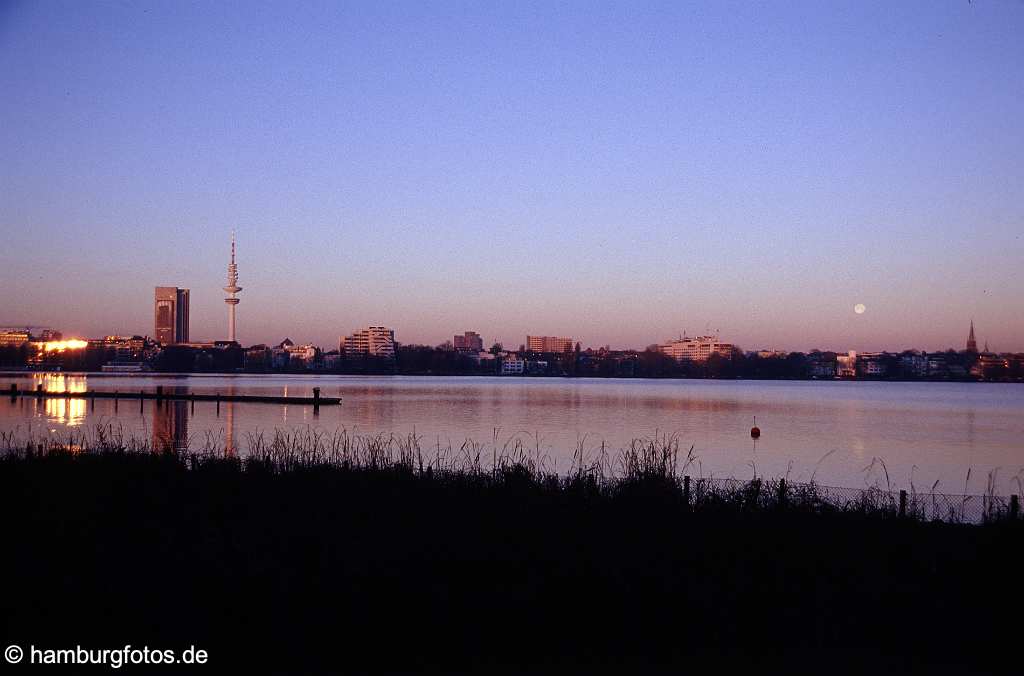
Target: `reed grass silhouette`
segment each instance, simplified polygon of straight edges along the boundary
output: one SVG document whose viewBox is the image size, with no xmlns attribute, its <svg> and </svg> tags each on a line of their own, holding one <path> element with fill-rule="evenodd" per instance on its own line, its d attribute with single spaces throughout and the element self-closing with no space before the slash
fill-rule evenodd
<svg viewBox="0 0 1024 676">
<path fill-rule="evenodd" d="M 312 673 L 423 671 L 594 671 L 713 666 L 729 654 L 729 665 L 752 669 L 763 660 L 838 660 L 885 672 L 905 663 L 972 672 L 1015 653 L 1016 618 L 1005 619 L 1001 610 L 1023 608 L 1017 568 L 1024 538 L 1021 521 L 999 511 L 975 525 L 930 520 L 914 498 L 903 517 L 883 487 L 836 495 L 837 489 L 762 477 L 747 481 L 688 476 L 700 463 L 675 437 L 658 435 L 614 452 L 579 439 L 570 469 L 557 473 L 538 438 L 494 436 L 492 443 L 426 444 L 418 435 L 325 434 L 312 429 L 253 434 L 245 457 L 225 456 L 216 439 L 199 440 L 190 453 L 158 448 L 111 428 L 57 441 L 0 435 L 0 505 L 9 551 L 0 564 L 8 587 L 0 600 L 11 642 L 202 646 L 225 668 Z"/>
</svg>

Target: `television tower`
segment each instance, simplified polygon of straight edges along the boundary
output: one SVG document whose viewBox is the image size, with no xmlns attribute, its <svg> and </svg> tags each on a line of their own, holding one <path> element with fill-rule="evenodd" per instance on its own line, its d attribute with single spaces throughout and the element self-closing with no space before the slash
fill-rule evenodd
<svg viewBox="0 0 1024 676">
<path fill-rule="evenodd" d="M 228 340 L 233 342 L 236 340 L 235 323 L 235 309 L 240 300 L 235 295 L 243 289 L 238 286 L 238 275 L 237 266 L 235 260 L 235 235 L 232 230 L 231 251 L 231 258 L 227 270 L 227 286 L 222 289 L 231 295 L 224 300 L 228 307 Z"/>
</svg>

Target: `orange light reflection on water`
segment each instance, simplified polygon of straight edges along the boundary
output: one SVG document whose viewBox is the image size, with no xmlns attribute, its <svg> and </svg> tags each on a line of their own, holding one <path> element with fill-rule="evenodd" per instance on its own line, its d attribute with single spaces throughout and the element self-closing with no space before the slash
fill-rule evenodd
<svg viewBox="0 0 1024 676">
<path fill-rule="evenodd" d="M 44 410 L 47 418 L 68 426 L 78 426 L 83 424 L 87 411 L 87 401 L 83 398 L 59 398 L 49 397 L 44 400 Z M 58 393 L 85 393 L 87 389 L 86 377 L 47 373 L 33 377 L 33 390 L 36 385 L 42 384 L 44 391 Z"/>
</svg>

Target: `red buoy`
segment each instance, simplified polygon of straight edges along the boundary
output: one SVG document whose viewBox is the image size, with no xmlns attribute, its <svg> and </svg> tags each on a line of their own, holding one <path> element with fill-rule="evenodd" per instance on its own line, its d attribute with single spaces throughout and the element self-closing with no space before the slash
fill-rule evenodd
<svg viewBox="0 0 1024 676">
<path fill-rule="evenodd" d="M 754 426 L 751 428 L 750 435 L 752 438 L 756 439 L 760 437 L 761 432 L 759 428 L 756 424 L 756 415 L 754 418 Z"/>
</svg>

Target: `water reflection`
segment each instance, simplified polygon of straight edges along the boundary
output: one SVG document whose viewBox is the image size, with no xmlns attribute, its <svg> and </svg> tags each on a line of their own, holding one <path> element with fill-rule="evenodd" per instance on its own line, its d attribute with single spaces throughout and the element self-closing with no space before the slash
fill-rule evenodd
<svg viewBox="0 0 1024 676">
<path fill-rule="evenodd" d="M 48 420 L 71 427 L 76 427 L 82 425 L 85 419 L 87 411 L 87 401 L 83 398 L 57 398 L 49 397 L 42 400 L 45 414 Z M 33 374 L 32 383 L 33 391 L 41 384 L 43 391 L 62 393 L 83 393 L 87 391 L 86 376 L 72 376 L 60 374 Z"/>
<path fill-rule="evenodd" d="M 222 453 L 226 457 L 237 457 L 239 453 L 238 435 L 236 431 L 236 407 L 242 406 L 231 401 L 200 404 L 200 410 L 198 416 L 195 401 L 171 400 L 167 401 L 155 401 L 148 404 L 152 409 L 151 447 L 155 451 L 172 451 L 198 450 Z M 194 428 L 190 421 L 198 422 L 198 428 Z M 223 429 L 216 423 L 223 419 Z"/>
<path fill-rule="evenodd" d="M 535 434 L 558 468 L 566 468 L 581 437 L 588 449 L 598 449 L 603 441 L 612 454 L 635 439 L 667 434 L 678 438 L 682 453 L 695 446 L 694 473 L 747 476 L 753 463 L 764 476 L 791 474 L 792 480 L 808 479 L 817 469 L 817 481 L 858 487 L 867 480 L 864 469 L 872 458 L 884 459 L 894 482 L 905 481 L 916 464 L 915 478 L 930 484 L 936 479 L 962 490 L 968 466 L 981 491 L 988 471 L 1002 466 L 1001 476 L 1014 476 L 1024 465 L 1019 439 L 1024 438 L 1024 387 L 991 384 L 751 382 L 452 378 L 257 376 L 127 376 L 23 373 L 0 376 L 0 384 L 15 382 L 24 391 L 39 385 L 52 392 L 84 393 L 88 390 L 154 391 L 157 386 L 187 392 L 309 396 L 316 386 L 327 396 L 342 396 L 342 406 L 322 407 L 318 417 L 309 406 L 197 402 L 166 402 L 67 398 L 4 397 L 0 409 L 0 431 L 49 435 L 73 428 L 89 433 L 99 425 L 121 425 L 130 434 L 161 447 L 219 450 L 229 456 L 246 454 L 248 434 L 311 429 L 329 434 L 342 428 L 362 434 L 419 434 L 426 448 L 451 441 L 456 448 L 467 439 L 499 446 L 516 435 L 533 448 Z M 752 444 L 749 433 L 753 414 L 762 430 L 761 439 Z"/>
<path fill-rule="evenodd" d="M 163 401 L 153 403 L 152 424 L 152 439 L 151 446 L 154 451 L 184 451 L 188 449 L 190 444 L 189 433 L 189 402 L 183 401 Z"/>
<path fill-rule="evenodd" d="M 224 451 L 226 457 L 233 457 L 237 456 L 238 452 L 235 442 L 234 417 L 234 411 L 235 403 L 229 400 L 225 405 L 226 410 L 225 429 L 225 446 Z"/>
<path fill-rule="evenodd" d="M 224 453 L 226 457 L 236 457 L 238 454 L 235 435 L 235 402 L 231 401 L 224 402 L 225 412 L 224 437 Z M 237 392 L 235 386 L 232 384 L 226 390 L 226 394 L 234 396 Z M 218 402 L 217 409 L 217 415 L 220 416 L 220 405 Z"/>
</svg>

